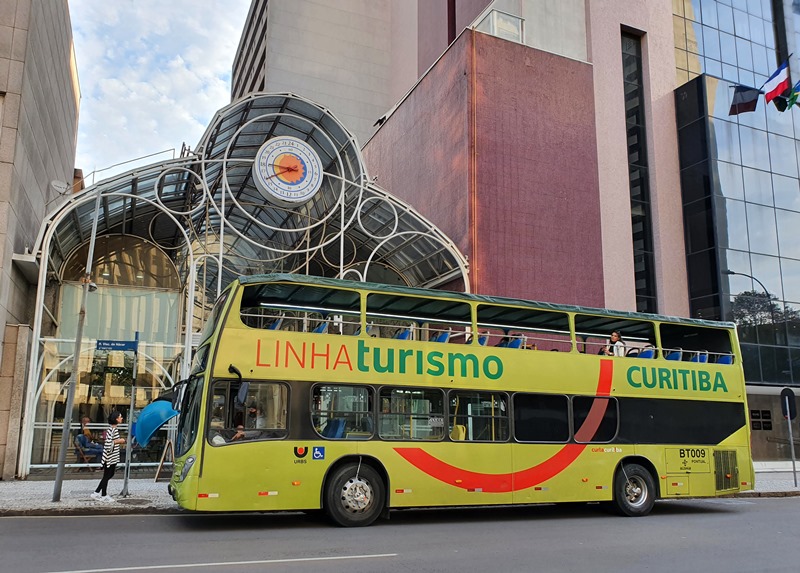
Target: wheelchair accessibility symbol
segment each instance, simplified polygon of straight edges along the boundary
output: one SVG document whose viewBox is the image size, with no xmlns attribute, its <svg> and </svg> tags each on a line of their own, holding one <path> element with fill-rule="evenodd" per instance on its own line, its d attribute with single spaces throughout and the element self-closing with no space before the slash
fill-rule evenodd
<svg viewBox="0 0 800 573">
<path fill-rule="evenodd" d="M 313 447 L 312 452 L 312 459 L 317 460 L 324 460 L 325 456 L 325 448 L 323 447 Z"/>
</svg>

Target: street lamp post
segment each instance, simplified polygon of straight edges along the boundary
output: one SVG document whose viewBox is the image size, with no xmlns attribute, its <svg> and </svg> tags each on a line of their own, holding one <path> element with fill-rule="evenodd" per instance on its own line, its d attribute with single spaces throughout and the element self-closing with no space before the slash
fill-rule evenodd
<svg viewBox="0 0 800 573">
<path fill-rule="evenodd" d="M 88 293 L 94 291 L 97 287 L 91 280 L 91 273 L 101 200 L 101 193 L 97 189 L 94 209 L 87 261 L 84 275 L 81 280 L 82 284 L 81 306 L 79 311 L 71 375 L 66 388 L 67 390 L 61 440 L 55 478 L 52 502 L 60 501 L 67 452 L 69 448 L 70 428 L 75 390 L 78 382 L 79 372 L 79 359 L 81 351 Z"/>
<path fill-rule="evenodd" d="M 727 269 L 722 270 L 722 274 L 731 276 L 732 275 L 737 275 L 747 277 L 753 280 L 759 284 L 764 291 L 767 298 L 767 304 L 769 308 L 771 320 L 774 329 L 776 328 L 776 324 L 772 302 L 771 294 L 762 282 L 757 278 L 749 274 L 737 272 Z M 772 335 L 775 335 L 774 331 Z"/>
<path fill-rule="evenodd" d="M 768 290 L 762 282 L 757 278 L 749 274 L 732 271 L 728 269 L 722 270 L 722 274 L 727 275 L 737 275 L 747 277 L 753 280 L 759 284 L 764 291 L 767 298 L 767 304 L 769 308 L 771 320 L 773 327 L 773 331 L 776 327 L 776 324 L 773 306 L 772 303 L 772 296 Z M 773 332 L 773 336 L 777 336 L 777 333 Z"/>
<path fill-rule="evenodd" d="M 747 277 L 757 282 L 761 287 L 764 291 L 770 302 L 771 300 L 771 295 L 768 290 L 765 286 L 760 280 L 753 276 L 748 274 L 737 272 L 732 271 L 728 269 L 722 270 L 722 274 L 727 275 L 737 275 Z"/>
</svg>

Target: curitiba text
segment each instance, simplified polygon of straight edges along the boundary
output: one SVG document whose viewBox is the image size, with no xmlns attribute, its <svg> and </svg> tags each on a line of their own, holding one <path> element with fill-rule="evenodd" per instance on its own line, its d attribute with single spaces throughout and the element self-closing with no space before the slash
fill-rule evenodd
<svg viewBox="0 0 800 573">
<path fill-rule="evenodd" d="M 718 372 L 713 375 L 707 371 L 698 371 L 686 369 L 633 366 L 627 370 L 627 383 L 634 388 L 640 388 L 673 390 L 715 392 L 729 392 L 722 373 Z"/>
<path fill-rule="evenodd" d="M 359 340 L 355 357 L 351 357 L 346 344 L 315 343 L 294 343 L 284 340 L 277 340 L 272 344 L 264 344 L 258 339 L 256 353 L 256 367 L 292 368 L 304 368 L 332 370 L 356 370 L 366 373 L 410 374 L 454 377 L 497 380 L 503 375 L 503 362 L 499 357 L 491 355 L 481 358 L 470 352 L 451 352 L 416 350 L 401 348 L 382 348 L 368 345 L 367 341 Z"/>
</svg>

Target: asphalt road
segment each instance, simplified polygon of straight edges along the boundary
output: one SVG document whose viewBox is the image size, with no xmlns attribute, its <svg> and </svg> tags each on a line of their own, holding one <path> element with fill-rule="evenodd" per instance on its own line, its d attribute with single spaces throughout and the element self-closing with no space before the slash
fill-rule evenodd
<svg viewBox="0 0 800 573">
<path fill-rule="evenodd" d="M 330 526 L 322 517 L 299 514 L 255 515 L 169 515 L 0 518 L 0 572 L 34 573 L 114 571 L 219 572 L 339 572 L 357 573 L 444 572 L 663 572 L 744 573 L 798 571 L 800 560 L 800 497 L 776 498 L 661 501 L 647 518 L 622 518 L 584 504 L 517 508 L 393 512 L 390 519 L 368 528 L 346 529 Z"/>
</svg>

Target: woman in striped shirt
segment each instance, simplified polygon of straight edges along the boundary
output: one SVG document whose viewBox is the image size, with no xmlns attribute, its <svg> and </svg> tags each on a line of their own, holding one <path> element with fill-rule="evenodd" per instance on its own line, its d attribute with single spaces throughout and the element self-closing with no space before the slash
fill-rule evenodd
<svg viewBox="0 0 800 573">
<path fill-rule="evenodd" d="M 107 486 L 109 481 L 115 472 L 116 466 L 120 460 L 120 445 L 125 443 L 125 439 L 120 437 L 117 425 L 122 422 L 123 417 L 121 413 L 117 411 L 113 411 L 110 415 L 108 421 L 110 426 L 106 431 L 102 459 L 103 476 L 95 491 L 91 496 L 94 500 L 101 500 L 107 502 L 114 502 L 114 499 L 107 494 Z"/>
</svg>

